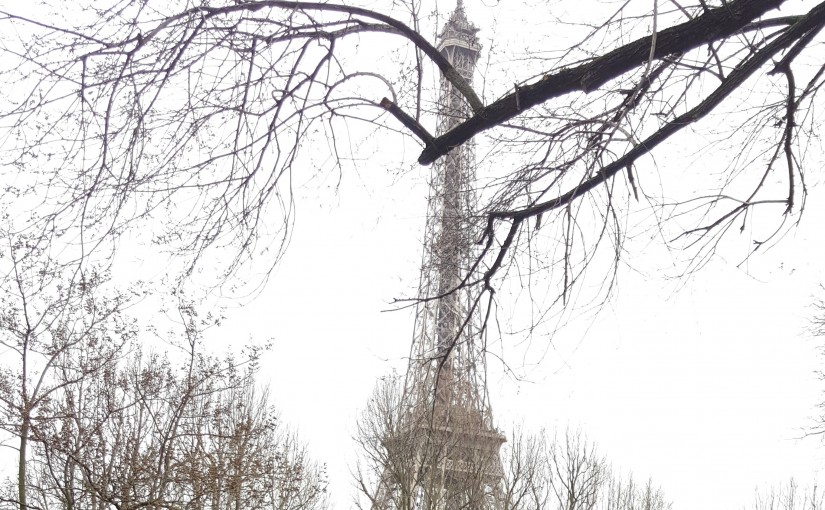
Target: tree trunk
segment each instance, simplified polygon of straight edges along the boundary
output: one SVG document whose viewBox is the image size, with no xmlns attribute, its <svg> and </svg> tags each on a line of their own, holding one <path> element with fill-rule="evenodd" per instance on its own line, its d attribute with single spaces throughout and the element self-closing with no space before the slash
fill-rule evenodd
<svg viewBox="0 0 825 510">
<path fill-rule="evenodd" d="M 30 419 L 28 413 L 28 409 L 24 413 L 20 431 L 20 438 L 18 464 L 18 500 L 20 510 L 27 510 L 28 506 L 26 496 L 26 463 L 27 441 L 30 425 Z"/>
</svg>

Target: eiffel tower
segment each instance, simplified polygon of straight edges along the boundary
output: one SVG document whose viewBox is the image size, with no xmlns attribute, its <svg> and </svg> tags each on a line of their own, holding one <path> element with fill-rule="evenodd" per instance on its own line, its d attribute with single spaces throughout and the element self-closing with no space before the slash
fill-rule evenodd
<svg viewBox="0 0 825 510">
<path fill-rule="evenodd" d="M 469 143 L 445 155 L 434 165 L 431 180 L 419 297 L 423 298 L 418 307 L 409 365 L 401 398 L 390 428 L 381 442 L 386 452 L 382 475 L 373 502 L 373 510 L 481 510 L 501 508 L 500 486 L 502 469 L 499 453 L 504 437 L 494 426 L 481 369 L 480 325 L 472 291 L 460 285 L 472 262 L 473 238 L 477 228 L 472 218 L 475 202 L 473 187 L 475 178 L 473 146 Z M 458 4 L 439 35 L 438 48 L 470 84 L 480 49 L 476 27 L 467 19 L 462 0 Z M 468 117 L 469 108 L 461 94 L 442 76 L 439 101 L 438 134 L 446 132 Z"/>
</svg>

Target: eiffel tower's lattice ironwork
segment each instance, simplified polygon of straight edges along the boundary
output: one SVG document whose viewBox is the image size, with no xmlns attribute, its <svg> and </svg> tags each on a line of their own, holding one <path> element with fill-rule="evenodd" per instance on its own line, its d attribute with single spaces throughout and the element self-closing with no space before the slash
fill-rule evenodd
<svg viewBox="0 0 825 510">
<path fill-rule="evenodd" d="M 505 439 L 493 424 L 481 363 L 478 313 L 473 313 L 472 289 L 458 288 L 472 263 L 474 234 L 477 230 L 473 216 L 475 205 L 474 183 L 475 179 L 473 146 L 469 143 L 445 155 L 433 166 L 419 297 L 423 298 L 418 307 L 409 367 L 396 416 L 382 441 L 387 454 L 374 503 L 375 509 L 475 510 L 500 508 L 500 486 L 502 471 L 499 450 Z M 470 84 L 480 49 L 476 34 L 478 30 L 466 17 L 463 2 L 459 1 L 439 37 L 439 49 Z M 447 80 L 442 78 L 439 105 L 438 133 L 444 133 L 468 117 L 469 108 L 463 97 Z"/>
</svg>

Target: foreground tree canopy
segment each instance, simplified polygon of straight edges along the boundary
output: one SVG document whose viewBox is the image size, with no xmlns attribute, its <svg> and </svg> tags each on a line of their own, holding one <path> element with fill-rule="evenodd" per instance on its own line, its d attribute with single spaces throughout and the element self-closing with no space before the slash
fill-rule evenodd
<svg viewBox="0 0 825 510">
<path fill-rule="evenodd" d="M 779 0 L 733 0 L 685 2 L 629 2 L 555 22 L 552 35 L 537 20 L 536 37 L 543 50 L 490 47 L 483 84 L 474 90 L 439 52 L 432 35 L 447 13 L 415 0 L 386 3 L 263 1 L 150 2 L 125 0 L 118 2 L 70 2 L 0 12 L 3 91 L 0 141 L 7 232 L 37 233 L 39 246 L 60 242 L 63 256 L 81 260 L 109 256 L 126 233 L 185 257 L 185 275 L 201 268 L 225 281 L 250 262 L 268 269 L 277 262 L 290 237 L 294 209 L 293 184 L 317 172 L 346 172 L 367 155 L 390 152 L 399 168 L 429 165 L 455 147 L 475 140 L 486 151 L 479 169 L 478 262 L 465 270 L 464 283 L 490 294 L 510 275 L 550 279 L 552 290 L 538 306 L 545 310 L 565 301 L 587 267 L 598 263 L 604 291 L 612 288 L 611 270 L 619 264 L 628 231 L 641 224 L 667 243 L 687 250 L 687 272 L 703 264 L 729 230 L 747 230 L 746 252 L 776 239 L 799 218 L 805 204 L 805 161 L 818 159 L 816 102 L 823 80 L 819 32 L 825 22 L 825 5 Z M 447 133 L 435 130 L 434 68 L 462 94 L 474 113 Z M 420 145 L 418 159 L 396 151 L 403 136 Z M 673 151 L 684 159 L 657 163 Z"/>
</svg>

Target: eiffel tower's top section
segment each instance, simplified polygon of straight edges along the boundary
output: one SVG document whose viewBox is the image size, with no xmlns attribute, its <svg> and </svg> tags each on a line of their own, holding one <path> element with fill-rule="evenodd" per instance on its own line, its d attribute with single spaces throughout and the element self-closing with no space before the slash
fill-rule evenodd
<svg viewBox="0 0 825 510">
<path fill-rule="evenodd" d="M 459 47 L 474 53 L 478 53 L 481 48 L 476 33 L 480 30 L 468 20 L 464 7 L 463 0 L 458 0 L 455 9 L 439 35 L 439 50 L 443 51 L 450 47 Z"/>
</svg>

